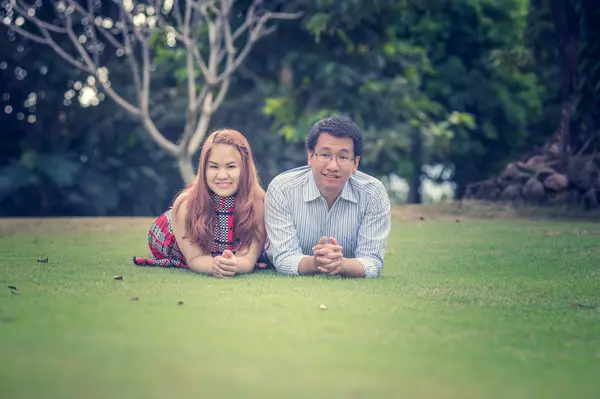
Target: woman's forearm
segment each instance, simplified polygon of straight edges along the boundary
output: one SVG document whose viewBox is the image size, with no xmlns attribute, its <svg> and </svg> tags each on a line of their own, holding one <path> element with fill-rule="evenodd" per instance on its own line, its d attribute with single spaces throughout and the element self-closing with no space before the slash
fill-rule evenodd
<svg viewBox="0 0 600 399">
<path fill-rule="evenodd" d="M 213 265 L 213 257 L 209 255 L 201 255 L 203 256 L 198 256 L 192 259 L 188 264 L 188 268 L 194 272 L 203 274 L 212 275 Z"/>
<path fill-rule="evenodd" d="M 247 256 L 243 256 L 237 257 L 238 264 L 237 267 L 237 274 L 243 274 L 252 272 L 254 269 L 257 261 L 257 257 L 249 255 L 245 255 Z"/>
</svg>

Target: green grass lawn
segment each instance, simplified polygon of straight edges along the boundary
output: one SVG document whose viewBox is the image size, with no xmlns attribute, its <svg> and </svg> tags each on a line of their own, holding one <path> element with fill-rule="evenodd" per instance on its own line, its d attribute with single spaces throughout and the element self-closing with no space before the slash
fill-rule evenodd
<svg viewBox="0 0 600 399">
<path fill-rule="evenodd" d="M 51 228 L 36 234 L 5 229 L 0 238 L 0 397 L 8 398 L 205 398 L 228 397 L 327 398 L 600 398 L 600 309 L 574 305 L 600 306 L 600 225 L 571 222 L 488 220 L 428 220 L 420 221 L 394 220 L 382 278 L 363 280 L 317 277 L 282 277 L 269 271 L 222 281 L 181 270 L 135 267 L 130 257 L 147 255 L 146 222 L 112 229 L 74 230 L 67 234 L 50 235 Z M 21 294 L 12 294 L 9 285 L 17 286 Z M 37 263 L 37 259 L 49 257 L 48 263 Z M 123 281 L 114 281 L 114 275 L 123 275 Z"/>
</svg>

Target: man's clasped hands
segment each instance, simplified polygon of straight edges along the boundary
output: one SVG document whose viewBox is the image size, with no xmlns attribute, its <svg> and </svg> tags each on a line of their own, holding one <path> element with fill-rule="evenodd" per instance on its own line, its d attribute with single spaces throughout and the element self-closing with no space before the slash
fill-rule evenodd
<svg viewBox="0 0 600 399">
<path fill-rule="evenodd" d="M 341 272 L 343 264 L 343 257 L 342 248 L 334 237 L 329 237 L 329 240 L 323 236 L 319 240 L 317 244 L 312 248 L 313 252 L 313 262 L 319 272 L 330 275 L 335 275 Z"/>
</svg>

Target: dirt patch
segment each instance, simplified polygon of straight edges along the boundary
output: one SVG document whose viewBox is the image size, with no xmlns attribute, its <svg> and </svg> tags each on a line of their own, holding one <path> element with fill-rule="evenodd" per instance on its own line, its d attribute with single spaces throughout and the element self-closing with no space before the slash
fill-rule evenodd
<svg viewBox="0 0 600 399">
<path fill-rule="evenodd" d="M 518 206 L 500 203 L 468 200 L 450 203 L 413 205 L 414 204 L 396 205 L 392 208 L 392 216 L 399 219 L 420 221 L 429 220 L 451 220 L 480 219 L 502 219 L 506 220 L 523 219 L 531 219 L 566 220 L 592 222 L 600 222 L 600 211 L 586 211 L 578 209 L 559 207 L 550 207 Z"/>
<path fill-rule="evenodd" d="M 443 204 L 395 205 L 392 209 L 392 216 L 397 219 L 408 221 L 421 221 L 434 220 L 457 221 L 472 219 L 538 219 L 573 220 L 591 222 L 600 222 L 600 211 L 585 211 L 559 208 L 519 207 L 497 203 L 490 203 L 469 200 Z M 50 218 L 0 218 L 0 236 L 22 234 L 26 235 L 37 234 L 84 233 L 122 231 L 144 231 L 148 229 L 155 218 L 151 217 L 97 217 L 67 218 L 54 217 Z M 597 235 L 600 230 L 579 233 Z M 547 231 L 547 235 L 560 234 L 553 231 Z"/>
<path fill-rule="evenodd" d="M 550 229 L 546 229 L 543 233 L 543 235 L 548 236 L 559 236 L 564 235 L 575 236 L 596 235 L 600 235 L 600 230 L 594 230 L 572 229 L 560 230 Z"/>
<path fill-rule="evenodd" d="M 81 233 L 124 231 L 126 230 L 139 231 L 147 230 L 150 226 L 155 218 L 144 217 L 134 218 L 124 218 L 120 217 L 108 218 L 101 217 L 97 218 L 0 218 L 0 235 L 43 235 Z"/>
</svg>

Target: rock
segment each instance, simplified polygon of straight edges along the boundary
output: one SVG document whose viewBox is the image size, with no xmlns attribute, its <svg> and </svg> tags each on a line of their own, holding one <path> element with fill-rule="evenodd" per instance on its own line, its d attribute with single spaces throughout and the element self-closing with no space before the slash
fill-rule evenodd
<svg viewBox="0 0 600 399">
<path fill-rule="evenodd" d="M 469 199 L 470 198 L 476 199 L 493 200 L 498 198 L 501 191 L 501 189 L 495 180 L 486 180 L 470 184 L 466 187 L 465 194 L 465 198 Z"/>
<path fill-rule="evenodd" d="M 546 189 L 558 192 L 566 190 L 568 186 L 568 181 L 567 177 L 563 174 L 555 173 L 550 175 L 543 180 L 543 185 Z"/>
<path fill-rule="evenodd" d="M 596 190 L 592 188 L 591 187 L 583 196 L 583 203 L 585 208 L 590 209 L 596 209 L 600 208 L 600 190 Z"/>
<path fill-rule="evenodd" d="M 520 162 L 513 162 L 508 165 L 502 172 L 500 176 L 501 179 L 511 181 L 518 181 L 523 182 L 527 180 L 530 176 L 530 174 L 524 172 L 524 165 Z"/>
<path fill-rule="evenodd" d="M 511 184 L 513 184 L 513 182 L 506 180 L 501 179 L 497 179 L 496 182 L 497 186 L 501 189 L 499 190 L 502 191 L 508 186 Z"/>
<path fill-rule="evenodd" d="M 558 172 L 550 168 L 544 167 L 535 172 L 535 177 L 541 182 L 542 182 L 549 176 Z"/>
<path fill-rule="evenodd" d="M 481 199 L 493 201 L 498 199 L 501 193 L 501 189 L 498 185 L 494 180 L 485 180 L 480 186 L 478 194 L 478 198 Z"/>
<path fill-rule="evenodd" d="M 570 181 L 582 192 L 587 192 L 594 184 L 594 180 L 599 176 L 598 167 L 593 159 L 581 157 L 573 157 L 567 166 L 566 177 Z"/>
<path fill-rule="evenodd" d="M 477 182 L 467 185 L 464 198 L 489 201 L 497 201 L 517 203 L 523 202 L 561 206 L 566 205 L 584 206 L 588 208 L 600 208 L 600 157 L 596 158 L 590 155 L 579 156 L 571 154 L 553 154 L 543 150 L 530 153 L 522 157 L 520 161 L 509 163 L 501 173 L 499 177 Z"/>
<path fill-rule="evenodd" d="M 545 156 L 541 155 L 534 155 L 525 162 L 525 165 L 528 166 L 542 165 L 546 163 L 547 159 Z"/>
<path fill-rule="evenodd" d="M 544 186 L 541 182 L 536 179 L 532 177 L 526 183 L 523 187 L 522 192 L 523 197 L 525 201 L 535 203 L 542 201 L 545 197 L 545 191 Z"/>
<path fill-rule="evenodd" d="M 500 197 L 502 200 L 509 201 L 513 201 L 517 200 L 521 198 L 521 185 L 517 184 L 511 184 L 505 188 L 502 192 Z"/>
<path fill-rule="evenodd" d="M 464 195 L 465 199 L 476 198 L 478 197 L 478 193 L 480 185 L 480 183 L 471 183 L 473 184 L 468 184 L 465 189 L 465 193 Z"/>
<path fill-rule="evenodd" d="M 570 204 L 573 198 L 570 191 L 554 192 L 548 191 L 547 193 L 548 203 L 552 205 L 558 205 L 560 206 L 565 205 Z"/>
</svg>

